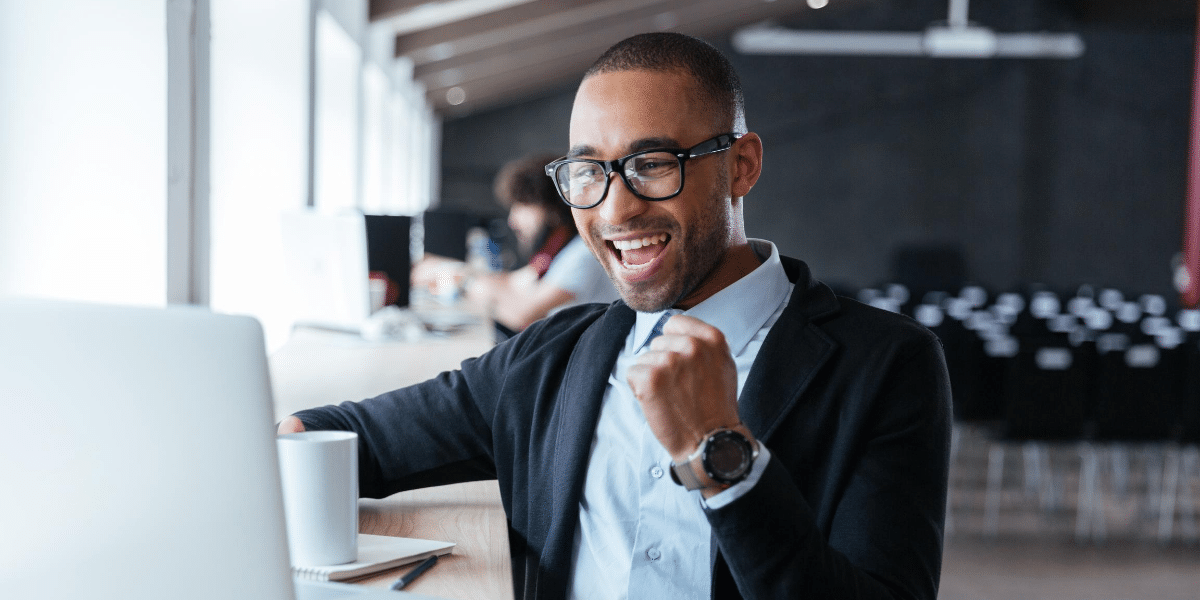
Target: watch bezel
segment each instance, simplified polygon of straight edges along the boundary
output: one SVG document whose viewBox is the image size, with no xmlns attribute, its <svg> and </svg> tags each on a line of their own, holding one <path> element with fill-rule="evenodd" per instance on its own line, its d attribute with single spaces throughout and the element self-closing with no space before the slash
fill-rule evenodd
<svg viewBox="0 0 1200 600">
<path fill-rule="evenodd" d="M 706 475 L 714 481 L 726 485 L 732 485 L 744 480 L 752 468 L 754 459 L 756 454 L 749 440 L 741 433 L 732 429 L 723 429 L 712 434 L 704 442 L 701 460 L 701 465 Z M 739 467 L 735 471 L 719 473 L 714 469 L 710 460 L 710 455 L 715 447 L 726 441 L 734 442 L 741 451 L 742 456 Z"/>
</svg>

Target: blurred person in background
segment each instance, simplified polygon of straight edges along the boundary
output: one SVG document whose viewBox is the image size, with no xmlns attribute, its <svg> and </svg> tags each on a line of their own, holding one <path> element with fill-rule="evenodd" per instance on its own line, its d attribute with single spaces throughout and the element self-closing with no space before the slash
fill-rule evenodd
<svg viewBox="0 0 1200 600">
<path fill-rule="evenodd" d="M 610 303 L 620 297 L 602 267 L 577 232 L 570 208 L 559 196 L 552 181 L 545 175 L 544 166 L 558 157 L 554 155 L 532 155 L 506 163 L 495 178 L 493 191 L 497 201 L 508 209 L 508 224 L 516 238 L 520 255 L 529 257 L 527 264 L 513 271 L 499 273 L 482 271 L 462 262 L 440 257 L 426 257 L 413 269 L 413 284 L 432 290 L 448 281 L 458 281 L 467 300 L 487 313 L 496 324 L 498 342 L 522 330 L 534 322 L 563 307 L 591 302 Z"/>
</svg>

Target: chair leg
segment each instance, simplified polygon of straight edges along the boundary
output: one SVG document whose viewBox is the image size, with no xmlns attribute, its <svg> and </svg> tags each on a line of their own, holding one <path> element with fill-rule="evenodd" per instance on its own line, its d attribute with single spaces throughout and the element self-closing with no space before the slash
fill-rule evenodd
<svg viewBox="0 0 1200 600">
<path fill-rule="evenodd" d="M 1090 512 L 1092 508 L 1094 486 L 1092 481 L 1095 476 L 1095 461 L 1094 450 L 1090 445 L 1085 443 L 1080 447 L 1080 469 L 1078 491 L 1076 525 L 1076 540 L 1081 543 L 1085 541 L 1090 527 Z"/>
<path fill-rule="evenodd" d="M 1089 536 L 1096 541 L 1102 541 L 1105 536 L 1105 527 L 1102 502 L 1098 491 L 1099 483 L 1101 455 L 1099 450 L 1089 443 L 1084 443 L 1081 449 L 1081 459 L 1078 506 L 1077 511 L 1076 536 L 1077 542 L 1081 543 L 1086 542 Z"/>
<path fill-rule="evenodd" d="M 1163 488 L 1165 462 L 1164 460 L 1165 444 L 1149 444 L 1143 449 L 1146 481 L 1146 502 L 1143 506 L 1142 511 L 1144 516 L 1149 519 L 1153 519 L 1155 511 L 1161 505 Z"/>
<path fill-rule="evenodd" d="M 944 531 L 944 537 L 953 533 L 954 529 L 953 510 L 953 494 L 955 486 L 955 478 L 957 475 L 957 462 L 961 440 L 961 425 L 954 423 L 952 427 L 950 452 L 948 473 L 949 481 L 947 488 L 947 495 L 945 508 Z"/>
<path fill-rule="evenodd" d="M 996 537 L 998 530 L 1000 496 L 1001 490 L 1005 449 L 1003 443 L 994 443 L 989 450 L 989 456 L 987 490 L 985 505 L 985 534 L 990 537 Z"/>
<path fill-rule="evenodd" d="M 1041 465 L 1040 457 L 1041 451 L 1041 446 L 1038 442 L 1028 441 L 1023 444 L 1024 472 L 1024 491 L 1026 497 L 1031 497 L 1040 492 L 1043 474 L 1040 469 Z"/>
<path fill-rule="evenodd" d="M 1188 543 L 1194 543 L 1198 542 L 1195 514 L 1197 510 L 1192 490 L 1194 482 L 1191 474 L 1196 471 L 1196 481 L 1200 481 L 1200 446 L 1190 446 L 1184 451 L 1182 463 L 1182 476 L 1181 480 L 1182 488 L 1181 499 L 1182 503 L 1181 522 L 1181 534 Z"/>
<path fill-rule="evenodd" d="M 1163 470 L 1163 486 L 1159 504 L 1158 542 L 1165 545 L 1170 542 L 1172 535 L 1173 523 L 1176 506 L 1176 498 L 1180 477 L 1181 462 L 1180 451 L 1178 447 L 1172 447 L 1166 451 Z"/>
<path fill-rule="evenodd" d="M 1129 483 L 1129 455 L 1127 447 L 1123 444 L 1115 444 L 1109 453 L 1111 461 L 1112 475 L 1113 478 L 1112 483 L 1113 492 L 1116 498 L 1123 501 L 1127 498 Z"/>
<path fill-rule="evenodd" d="M 1047 447 L 1040 454 L 1040 471 L 1045 474 L 1043 484 L 1040 489 L 1041 497 L 1041 506 L 1044 512 L 1051 512 L 1060 509 L 1062 505 L 1063 486 L 1061 473 L 1057 473 L 1053 467 L 1053 454 L 1052 449 Z"/>
<path fill-rule="evenodd" d="M 1093 508 L 1092 514 L 1093 540 L 1097 543 L 1103 543 L 1106 538 L 1106 498 L 1103 492 L 1103 487 L 1100 480 L 1100 475 L 1102 471 L 1101 461 L 1107 456 L 1112 460 L 1111 454 L 1101 451 L 1098 455 L 1096 466 L 1096 472 Z"/>
</svg>

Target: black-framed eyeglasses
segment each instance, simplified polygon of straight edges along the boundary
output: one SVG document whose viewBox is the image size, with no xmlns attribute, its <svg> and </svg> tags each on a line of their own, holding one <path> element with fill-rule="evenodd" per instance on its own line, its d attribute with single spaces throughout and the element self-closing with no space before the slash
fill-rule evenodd
<svg viewBox="0 0 1200 600">
<path fill-rule="evenodd" d="M 573 208 L 585 209 L 597 206 L 606 198 L 613 172 L 618 173 L 629 190 L 638 198 L 651 201 L 667 200 L 679 194 L 684 186 L 684 163 L 689 159 L 728 150 L 743 133 L 725 133 L 704 141 L 688 149 L 662 148 L 643 150 L 611 161 L 571 158 L 560 159 L 547 164 L 544 171 L 553 181 L 562 199 Z"/>
</svg>

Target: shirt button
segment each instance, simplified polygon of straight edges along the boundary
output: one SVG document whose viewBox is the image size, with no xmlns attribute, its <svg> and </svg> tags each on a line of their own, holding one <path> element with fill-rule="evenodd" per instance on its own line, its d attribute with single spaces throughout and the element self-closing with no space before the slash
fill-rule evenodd
<svg viewBox="0 0 1200 600">
<path fill-rule="evenodd" d="M 664 469 L 659 466 L 655 466 L 650 470 L 650 474 L 655 478 L 662 478 L 665 473 Z"/>
<path fill-rule="evenodd" d="M 661 552 L 656 548 L 652 548 L 646 551 L 647 557 L 651 560 L 658 560 L 661 556 Z"/>
</svg>

